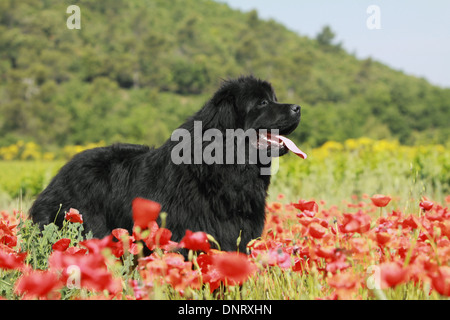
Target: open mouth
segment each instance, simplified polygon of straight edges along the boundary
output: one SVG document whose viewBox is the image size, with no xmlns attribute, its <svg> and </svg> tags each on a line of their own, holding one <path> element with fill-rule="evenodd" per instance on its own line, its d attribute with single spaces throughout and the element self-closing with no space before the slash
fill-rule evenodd
<svg viewBox="0 0 450 320">
<path fill-rule="evenodd" d="M 274 149 L 274 148 L 279 149 L 287 149 L 304 159 L 308 158 L 306 154 L 298 148 L 294 142 L 286 137 L 281 135 L 276 135 L 268 133 L 262 132 L 260 131 L 258 134 L 257 149 L 269 148 Z"/>
</svg>

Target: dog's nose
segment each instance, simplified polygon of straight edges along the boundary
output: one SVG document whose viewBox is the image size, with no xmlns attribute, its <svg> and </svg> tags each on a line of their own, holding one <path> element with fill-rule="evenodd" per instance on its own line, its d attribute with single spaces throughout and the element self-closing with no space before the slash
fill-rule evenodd
<svg viewBox="0 0 450 320">
<path fill-rule="evenodd" d="M 292 105 L 291 107 L 291 111 L 294 113 L 300 113 L 301 107 L 298 105 Z"/>
</svg>

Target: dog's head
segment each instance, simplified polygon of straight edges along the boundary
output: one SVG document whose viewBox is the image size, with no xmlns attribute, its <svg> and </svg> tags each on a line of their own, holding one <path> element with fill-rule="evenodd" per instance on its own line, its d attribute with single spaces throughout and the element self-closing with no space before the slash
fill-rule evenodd
<svg viewBox="0 0 450 320">
<path fill-rule="evenodd" d="M 288 152 L 291 141 L 283 136 L 293 132 L 300 122 L 301 114 L 301 109 L 299 105 L 286 103 L 279 103 L 275 93 L 270 83 L 255 78 L 251 76 L 247 76 L 232 80 L 225 81 L 222 86 L 213 97 L 211 101 L 217 112 L 217 121 L 223 129 L 242 129 L 245 131 L 252 130 L 256 131 L 256 138 L 250 141 L 251 145 L 258 149 L 267 149 L 272 150 L 271 154 L 277 156 L 285 155 Z"/>
</svg>

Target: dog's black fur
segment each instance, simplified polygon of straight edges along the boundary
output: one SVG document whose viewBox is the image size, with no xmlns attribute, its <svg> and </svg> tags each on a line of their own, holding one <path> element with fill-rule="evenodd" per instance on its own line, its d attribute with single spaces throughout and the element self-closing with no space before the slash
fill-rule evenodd
<svg viewBox="0 0 450 320">
<path fill-rule="evenodd" d="M 246 252 L 246 244 L 261 235 L 265 219 L 265 201 L 271 177 L 260 173 L 261 163 L 229 164 L 174 164 L 171 160 L 171 151 L 178 142 L 170 139 L 157 149 L 139 145 L 121 144 L 88 150 L 78 154 L 61 169 L 48 186 L 38 197 L 30 210 L 31 218 L 42 227 L 56 220 L 57 225 L 62 226 L 65 212 L 72 208 L 78 209 L 83 217 L 85 230 L 91 230 L 97 239 L 106 236 L 115 228 L 125 228 L 131 233 L 133 226 L 131 204 L 134 197 L 142 197 L 162 203 L 162 211 L 168 212 L 166 226 L 172 233 L 172 240 L 180 241 L 187 229 L 194 231 L 204 231 L 212 235 L 221 245 L 222 250 Z M 203 131 L 214 127 L 225 134 L 225 129 L 279 129 L 280 134 L 288 134 L 296 128 L 300 120 L 300 106 L 278 103 L 271 84 L 249 76 L 226 81 L 206 104 L 180 127 L 193 133 L 194 121 L 201 121 Z M 280 156 L 288 151 L 283 146 L 279 151 Z M 241 233 L 241 241 L 238 249 L 236 242 Z"/>
</svg>

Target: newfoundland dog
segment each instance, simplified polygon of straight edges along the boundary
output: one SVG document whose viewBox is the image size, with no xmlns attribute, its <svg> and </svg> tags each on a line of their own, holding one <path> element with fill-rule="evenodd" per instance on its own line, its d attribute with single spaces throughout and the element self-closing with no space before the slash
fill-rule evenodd
<svg viewBox="0 0 450 320">
<path fill-rule="evenodd" d="M 31 218 L 41 227 L 52 222 L 62 227 L 65 212 L 74 207 L 83 215 L 85 231 L 92 231 L 94 237 L 101 238 L 110 234 L 114 228 L 125 228 L 131 233 L 133 228 L 132 211 L 132 200 L 138 196 L 161 203 L 162 211 L 167 212 L 166 226 L 172 233 L 172 240 L 180 241 L 186 230 L 207 232 L 217 240 L 222 250 L 246 252 L 246 246 L 249 241 L 261 236 L 265 219 L 265 202 L 270 181 L 270 168 L 273 157 L 280 156 L 291 150 L 302 157 L 307 157 L 286 136 L 298 126 L 300 119 L 300 105 L 279 103 L 272 87 L 268 82 L 248 76 L 225 81 L 209 101 L 173 133 L 171 137 L 160 148 L 150 148 L 142 145 L 120 144 L 87 150 L 76 155 L 67 164 L 63 166 L 47 187 L 38 197 L 30 210 Z M 240 236 L 241 240 L 238 247 L 237 240 Z"/>
</svg>

